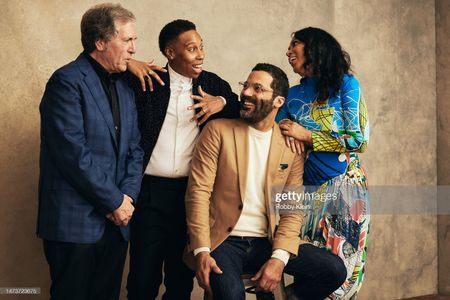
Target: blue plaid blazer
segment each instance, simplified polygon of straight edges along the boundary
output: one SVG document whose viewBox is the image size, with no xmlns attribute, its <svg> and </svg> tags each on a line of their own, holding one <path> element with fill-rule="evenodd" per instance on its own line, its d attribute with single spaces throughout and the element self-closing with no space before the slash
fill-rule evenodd
<svg viewBox="0 0 450 300">
<path fill-rule="evenodd" d="M 84 54 L 80 54 L 76 60 L 64 66 L 55 72 L 48 81 L 40 106 L 41 120 L 40 172 L 39 181 L 39 204 L 37 228 L 37 235 L 44 239 L 56 241 L 79 243 L 93 243 L 98 241 L 103 234 L 107 220 L 104 216 L 119 207 L 123 199 L 123 193 L 137 201 L 142 175 L 143 152 L 139 145 L 140 141 L 134 95 L 131 89 L 120 79 L 116 82 L 116 86 L 120 110 L 121 130 L 119 144 L 116 139 L 112 115 L 108 100 L 97 74 Z M 129 240 L 129 226 L 122 226 L 121 231 L 125 240 Z"/>
</svg>

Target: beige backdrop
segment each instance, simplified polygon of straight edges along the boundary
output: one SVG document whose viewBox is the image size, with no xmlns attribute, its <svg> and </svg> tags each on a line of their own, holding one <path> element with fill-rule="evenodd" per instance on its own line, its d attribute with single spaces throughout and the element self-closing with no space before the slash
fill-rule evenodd
<svg viewBox="0 0 450 300">
<path fill-rule="evenodd" d="M 306 26 L 315 26 L 331 31 L 351 56 L 355 72 L 362 85 L 367 101 L 371 125 L 371 142 L 368 150 L 362 157 L 371 186 L 432 186 L 437 184 L 436 161 L 436 81 L 435 0 L 321 0 L 311 1 L 289 0 L 187 0 L 183 1 L 131 0 L 122 2 L 123 6 L 133 11 L 138 19 L 138 50 L 136 58 L 149 60 L 154 57 L 159 64 L 166 63 L 157 49 L 157 37 L 162 25 L 176 18 L 186 18 L 196 23 L 204 41 L 207 56 L 204 67 L 222 76 L 238 91 L 237 81 L 245 79 L 251 68 L 258 62 L 269 62 L 280 66 L 288 73 L 292 85 L 300 80 L 292 71 L 285 56 L 291 32 Z M 0 129 L 0 188 L 2 199 L 0 213 L 0 287 L 42 287 L 42 296 L 28 296 L 26 299 L 48 299 L 49 276 L 40 241 L 35 236 L 37 200 L 39 141 L 39 119 L 38 106 L 47 80 L 55 69 L 76 58 L 81 49 L 79 26 L 82 13 L 98 1 L 14 0 L 0 0 L 0 26 L 2 49 L 0 53 Z M 394 299 L 436 293 L 438 288 L 437 241 L 437 218 L 428 214 L 396 215 L 374 211 L 373 215 L 365 281 L 359 299 Z M 0 296 L 15 300 L 21 297 Z M 373 204 L 381 200 L 372 197 Z"/>
</svg>

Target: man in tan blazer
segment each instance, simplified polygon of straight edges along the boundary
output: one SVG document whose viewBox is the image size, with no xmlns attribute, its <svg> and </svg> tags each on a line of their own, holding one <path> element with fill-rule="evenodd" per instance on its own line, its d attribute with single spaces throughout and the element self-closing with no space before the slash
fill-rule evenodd
<svg viewBox="0 0 450 300">
<path fill-rule="evenodd" d="M 202 131 L 193 154 L 186 198 L 186 211 L 189 236 L 185 261 L 195 271 L 200 286 L 213 295 L 215 300 L 245 299 L 245 292 L 240 276 L 245 273 L 256 273 L 252 278 L 256 283 L 258 291 L 268 293 L 276 288 L 284 271 L 294 276 L 296 282 L 288 288 L 288 293 L 301 299 L 323 299 L 341 285 L 346 277 L 345 267 L 340 258 L 301 240 L 299 236 L 303 217 L 303 208 L 300 201 L 303 170 L 303 157 L 291 151 L 284 144 L 284 139 L 278 126 L 274 121 L 277 111 L 283 104 L 288 91 L 288 81 L 285 73 L 277 67 L 269 64 L 258 64 L 253 69 L 246 81 L 242 83 L 240 120 L 221 119 L 212 121 Z"/>
</svg>

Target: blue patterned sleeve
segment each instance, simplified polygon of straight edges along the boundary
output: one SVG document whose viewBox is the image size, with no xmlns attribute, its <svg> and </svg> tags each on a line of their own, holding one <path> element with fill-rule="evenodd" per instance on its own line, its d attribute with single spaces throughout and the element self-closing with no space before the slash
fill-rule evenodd
<svg viewBox="0 0 450 300">
<path fill-rule="evenodd" d="M 352 77 L 343 88 L 341 96 L 343 111 L 343 118 L 345 131 L 341 136 L 343 143 L 347 149 L 352 151 L 361 150 L 365 142 L 368 142 L 368 129 L 369 127 L 366 107 L 365 102 L 362 96 L 361 89 L 358 81 L 353 77 Z"/>
<path fill-rule="evenodd" d="M 369 127 L 368 116 L 365 102 L 362 96 L 361 89 L 358 81 L 353 76 L 349 76 L 344 82 L 341 88 L 342 118 L 334 127 L 331 132 L 313 132 L 312 136 L 313 140 L 313 147 L 315 151 L 350 152 L 364 152 L 368 145 Z"/>
</svg>

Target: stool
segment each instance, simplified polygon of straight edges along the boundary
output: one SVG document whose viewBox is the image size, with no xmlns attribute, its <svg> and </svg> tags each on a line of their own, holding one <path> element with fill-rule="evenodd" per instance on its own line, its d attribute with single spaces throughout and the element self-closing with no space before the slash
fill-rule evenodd
<svg viewBox="0 0 450 300">
<path fill-rule="evenodd" d="M 274 299 L 275 300 L 285 300 L 285 288 L 284 273 L 277 288 L 273 291 Z M 254 282 L 250 280 L 254 275 L 255 274 L 245 274 L 241 276 L 241 278 L 246 288 L 246 293 L 255 293 L 251 290 L 254 290 L 255 284 Z M 210 297 L 205 291 L 204 296 L 204 300 L 213 300 L 213 297 Z M 258 295 L 257 298 L 258 300 Z"/>
</svg>

